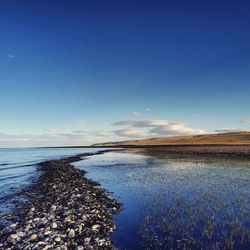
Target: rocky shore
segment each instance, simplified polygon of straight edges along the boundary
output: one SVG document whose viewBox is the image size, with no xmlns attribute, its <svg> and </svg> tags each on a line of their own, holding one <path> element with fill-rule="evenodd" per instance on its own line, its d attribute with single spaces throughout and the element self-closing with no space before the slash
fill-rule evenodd
<svg viewBox="0 0 250 250">
<path fill-rule="evenodd" d="M 53 160 L 41 163 L 38 166 L 42 172 L 37 183 L 28 189 L 21 192 L 23 198 L 25 196 L 25 202 L 20 201 L 18 207 L 13 211 L 11 215 L 6 215 L 5 218 L 12 220 L 12 224 L 4 229 L 0 232 L 0 249 L 58 249 L 62 250 L 71 249 L 116 249 L 113 243 L 110 239 L 110 235 L 115 229 L 115 225 L 113 221 L 113 214 L 121 210 L 123 206 L 110 196 L 107 191 L 99 187 L 97 183 L 85 177 L 86 172 L 73 167 L 71 163 L 81 160 L 83 156 L 93 155 L 88 153 L 59 160 Z"/>
</svg>

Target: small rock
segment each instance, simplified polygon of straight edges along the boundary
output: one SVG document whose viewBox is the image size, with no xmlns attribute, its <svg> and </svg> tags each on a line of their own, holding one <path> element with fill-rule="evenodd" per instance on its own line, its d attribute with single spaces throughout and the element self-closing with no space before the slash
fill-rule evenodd
<svg viewBox="0 0 250 250">
<path fill-rule="evenodd" d="M 39 246 L 45 245 L 45 242 L 41 241 L 40 241 L 36 244 Z"/>
<path fill-rule="evenodd" d="M 15 224 L 10 225 L 10 228 L 14 229 L 15 228 L 16 228 L 18 223 L 13 223 Z"/>
<path fill-rule="evenodd" d="M 52 205 L 51 208 L 52 211 L 55 211 L 57 207 L 55 206 L 57 205 Z"/>
<path fill-rule="evenodd" d="M 61 237 L 59 236 L 58 235 L 55 239 L 56 244 L 57 243 L 60 243 L 61 241 Z"/>
<path fill-rule="evenodd" d="M 50 247 L 52 246 L 48 245 L 43 248 L 41 249 L 44 250 L 48 250 L 52 248 Z"/>
<path fill-rule="evenodd" d="M 51 227 L 54 229 L 56 229 L 58 227 L 56 223 L 54 222 L 53 222 Z"/>
<path fill-rule="evenodd" d="M 69 217 L 67 217 L 64 219 L 64 223 L 68 225 L 73 224 L 74 220 L 73 222 Z"/>
<path fill-rule="evenodd" d="M 65 245 L 64 245 L 60 247 L 60 250 L 68 250 L 68 247 Z"/>
<path fill-rule="evenodd" d="M 29 224 L 25 227 L 25 231 L 29 231 L 32 227 L 32 226 L 33 225 Z"/>
<path fill-rule="evenodd" d="M 84 239 L 84 243 L 87 244 L 89 244 L 91 240 L 92 239 L 88 237 Z"/>
<path fill-rule="evenodd" d="M 44 234 L 44 235 L 48 235 L 52 233 L 52 231 L 48 230 L 50 231 L 46 231 Z"/>
<path fill-rule="evenodd" d="M 19 236 L 17 234 L 13 234 L 9 236 L 11 237 L 8 238 L 8 242 L 9 242 L 15 245 L 17 242 L 18 241 L 20 240 Z"/>
<path fill-rule="evenodd" d="M 93 225 L 91 229 L 94 231 L 97 231 L 99 229 L 100 225 L 96 224 L 94 225 Z"/>
<path fill-rule="evenodd" d="M 18 232 L 17 235 L 21 238 L 26 236 L 26 233 L 24 232 Z"/>
<path fill-rule="evenodd" d="M 38 235 L 36 234 L 32 234 L 30 238 L 32 241 L 36 241 L 38 239 Z"/>
<path fill-rule="evenodd" d="M 75 231 L 72 229 L 71 229 L 68 234 L 68 238 L 74 238 L 75 236 Z"/>
<path fill-rule="evenodd" d="M 98 241 L 98 245 L 100 246 L 104 246 L 102 245 L 106 242 L 104 241 L 106 240 L 102 239 Z"/>
</svg>

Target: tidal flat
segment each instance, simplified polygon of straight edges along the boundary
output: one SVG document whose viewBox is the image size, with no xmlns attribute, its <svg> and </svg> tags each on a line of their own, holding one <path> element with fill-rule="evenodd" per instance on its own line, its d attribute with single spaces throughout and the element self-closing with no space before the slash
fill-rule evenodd
<svg viewBox="0 0 250 250">
<path fill-rule="evenodd" d="M 124 211 L 115 216 L 115 221 L 118 229 L 114 233 L 112 238 L 119 249 L 249 249 L 250 245 L 250 162 L 246 159 L 231 159 L 208 156 L 202 156 L 171 154 L 146 154 L 110 153 L 92 157 L 74 164 L 75 166 L 88 172 L 87 176 L 97 181 L 106 189 L 112 192 L 112 196 L 124 204 Z"/>
</svg>

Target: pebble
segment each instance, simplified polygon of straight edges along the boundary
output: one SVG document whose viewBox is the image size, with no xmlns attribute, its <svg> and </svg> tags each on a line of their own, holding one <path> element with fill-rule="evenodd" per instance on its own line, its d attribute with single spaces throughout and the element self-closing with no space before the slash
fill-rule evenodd
<svg viewBox="0 0 250 250">
<path fill-rule="evenodd" d="M 72 229 L 71 229 L 68 234 L 68 238 L 74 238 L 75 236 L 75 231 Z"/>
<path fill-rule="evenodd" d="M 84 243 L 87 244 L 89 244 L 91 240 L 92 239 L 88 237 L 84 239 Z"/>
<path fill-rule="evenodd" d="M 50 247 L 52 246 L 48 245 L 43 248 L 41 249 L 44 250 L 48 250 L 52 248 Z"/>
<path fill-rule="evenodd" d="M 30 238 L 32 241 L 36 241 L 38 239 L 38 235 L 36 234 L 32 234 Z"/>
<path fill-rule="evenodd" d="M 38 164 L 41 169 L 42 173 L 38 182 L 31 189 L 25 190 L 24 194 L 29 198 L 29 202 L 20 213 L 20 220 L 1 231 L 0 232 L 0 249 L 40 249 L 44 250 L 93 249 L 116 249 L 112 242 L 109 240 L 109 236 L 115 227 L 111 216 L 117 211 L 122 209 L 121 204 L 111 198 L 105 190 L 96 186 L 99 184 L 86 178 L 84 171 L 74 168 L 70 163 L 83 159 L 77 156 L 59 160 L 54 160 Z M 100 228 L 104 229 L 99 234 Z M 18 217 L 18 210 L 16 213 Z"/>
<path fill-rule="evenodd" d="M 62 237 L 58 236 L 55 238 L 55 242 L 60 243 L 61 242 L 61 238 Z"/>
<path fill-rule="evenodd" d="M 16 228 L 18 224 L 19 223 L 15 223 L 11 225 L 10 224 L 10 228 Z"/>
<path fill-rule="evenodd" d="M 55 229 L 58 227 L 56 223 L 54 221 L 52 224 L 52 228 Z"/>
<path fill-rule="evenodd" d="M 51 208 L 52 211 L 56 211 L 57 207 L 56 205 L 52 205 Z"/>
<path fill-rule="evenodd" d="M 50 231 L 46 231 L 44 234 L 45 236 L 46 234 L 46 236 L 51 234 L 53 232 L 49 230 Z"/>
<path fill-rule="evenodd" d="M 15 245 L 17 242 L 18 240 L 19 242 L 20 238 L 17 234 L 14 234 L 10 235 L 10 237 L 8 239 L 9 242 Z"/>
<path fill-rule="evenodd" d="M 91 227 L 91 228 L 93 231 L 97 231 L 99 229 L 100 225 L 96 224 Z"/>
</svg>

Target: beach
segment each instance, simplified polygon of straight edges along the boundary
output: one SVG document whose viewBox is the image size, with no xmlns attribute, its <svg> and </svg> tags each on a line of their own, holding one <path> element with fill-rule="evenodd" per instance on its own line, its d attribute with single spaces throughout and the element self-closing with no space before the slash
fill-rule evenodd
<svg viewBox="0 0 250 250">
<path fill-rule="evenodd" d="M 106 249 L 115 249 L 109 237 L 110 233 L 116 229 L 112 219 L 113 214 L 121 210 L 123 205 L 111 198 L 107 191 L 99 187 L 99 184 L 94 181 L 85 178 L 85 171 L 74 168 L 71 163 L 78 161 L 87 156 L 104 153 L 108 151 L 80 154 L 76 156 L 66 158 L 59 160 L 53 160 L 41 163 L 38 165 L 42 173 L 39 178 L 37 183 L 26 189 L 21 191 L 22 198 L 26 198 L 24 203 L 21 198 L 16 203 L 16 208 L 9 214 L 0 216 L 2 219 L 14 222 L 0 232 L 0 249 L 56 249 L 57 245 L 61 249 L 90 249 L 94 249 L 102 247 Z"/>
</svg>

